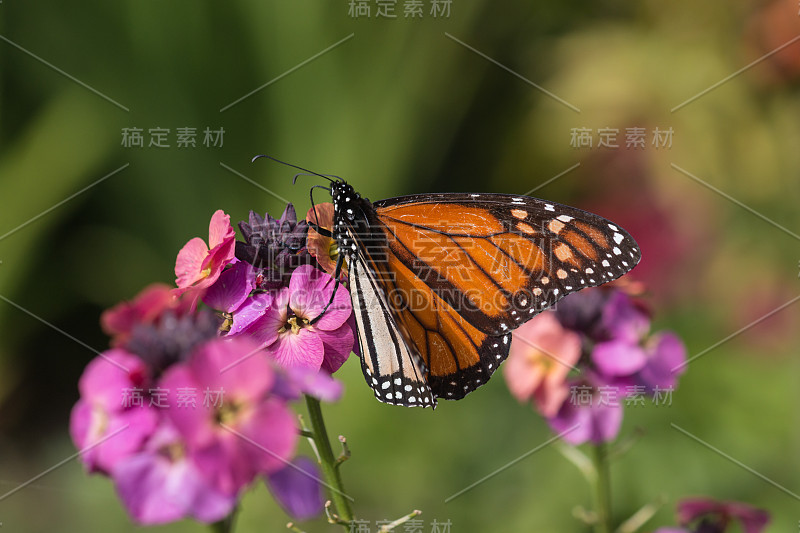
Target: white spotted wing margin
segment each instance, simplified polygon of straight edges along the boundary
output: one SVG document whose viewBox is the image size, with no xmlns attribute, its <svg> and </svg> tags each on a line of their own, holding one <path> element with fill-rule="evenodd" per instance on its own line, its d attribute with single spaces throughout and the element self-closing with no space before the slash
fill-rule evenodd
<svg viewBox="0 0 800 533">
<path fill-rule="evenodd" d="M 420 356 L 414 350 L 413 345 L 405 340 L 401 325 L 395 318 L 386 300 L 384 292 L 360 254 L 356 253 L 350 256 L 349 274 L 351 299 L 356 319 L 361 356 L 362 370 L 366 380 L 380 402 L 411 407 L 418 406 L 436 408 L 436 399 L 426 381 L 424 365 Z"/>
</svg>

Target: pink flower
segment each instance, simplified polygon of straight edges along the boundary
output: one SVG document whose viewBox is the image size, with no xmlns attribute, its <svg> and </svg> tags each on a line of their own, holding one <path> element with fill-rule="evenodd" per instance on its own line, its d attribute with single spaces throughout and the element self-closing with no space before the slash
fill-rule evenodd
<svg viewBox="0 0 800 533">
<path fill-rule="evenodd" d="M 89 363 L 79 381 L 80 399 L 73 408 L 70 421 L 70 433 L 74 443 L 81 451 L 81 460 L 89 471 L 109 472 L 118 461 L 138 451 L 144 442 L 153 432 L 157 424 L 157 414 L 144 396 L 148 386 L 148 371 L 141 359 L 120 349 L 113 349 L 94 359 Z M 138 397 L 141 403 L 134 400 Z"/>
<path fill-rule="evenodd" d="M 563 328 L 553 313 L 547 312 L 539 315 L 514 331 L 508 360 L 504 368 L 504 376 L 510 391 L 520 402 L 534 401 L 540 413 L 546 417 L 554 416 L 568 396 L 569 391 L 565 380 L 571 368 L 578 363 L 581 352 L 581 341 L 578 334 Z"/>
<path fill-rule="evenodd" d="M 235 232 L 230 223 L 230 217 L 221 210 L 217 210 L 212 217 L 209 227 L 209 241 L 208 245 L 199 237 L 191 239 L 179 252 L 175 265 L 176 283 L 181 292 L 190 289 L 203 289 L 209 287 L 218 279 L 224 268 L 234 256 L 235 238 Z"/>
<path fill-rule="evenodd" d="M 184 314 L 189 308 L 188 301 L 178 298 L 168 286 L 163 284 L 152 284 L 142 290 L 131 302 L 122 302 L 104 312 L 101 316 L 101 324 L 104 331 L 112 337 L 112 346 L 122 346 L 127 342 L 136 326 L 142 324 L 151 324 L 157 322 L 165 312 L 171 311 L 179 316 Z"/>
<path fill-rule="evenodd" d="M 586 378 L 570 382 L 570 398 L 562 404 L 556 415 L 547 419 L 548 424 L 555 433 L 564 433 L 563 440 L 574 445 L 578 445 L 588 441 L 595 444 L 613 441 L 619 432 L 623 416 L 623 409 L 620 399 L 618 387 L 604 383 L 599 376 L 587 373 Z"/>
<path fill-rule="evenodd" d="M 246 331 L 256 339 L 261 347 L 265 347 L 279 365 L 285 368 L 304 367 L 316 370 L 323 369 L 330 373 L 337 371 L 353 350 L 354 336 L 348 320 L 352 313 L 350 297 L 346 289 L 340 285 L 332 302 L 318 321 L 313 324 L 310 322 L 321 314 L 330 300 L 335 282 L 331 276 L 309 265 L 301 265 L 292 274 L 288 288 L 284 288 L 277 292 L 271 305 L 264 315 L 251 324 Z"/>
<path fill-rule="evenodd" d="M 298 437 L 293 415 L 282 398 L 273 394 L 274 373 L 264 353 L 252 342 L 242 337 L 229 339 L 215 339 L 198 348 L 187 363 L 173 365 L 164 375 L 160 387 L 170 390 L 170 400 L 166 415 L 179 432 L 198 467 L 216 489 L 228 495 L 235 495 L 259 473 L 269 473 L 282 467 L 292 454 Z M 197 396 L 194 407 L 179 399 L 181 395 L 193 391 Z"/>
<path fill-rule="evenodd" d="M 739 522 L 744 533 L 761 533 L 770 521 L 770 515 L 765 511 L 744 503 L 719 501 L 709 498 L 689 498 L 681 501 L 677 507 L 677 514 L 680 525 L 698 533 L 722 533 L 727 531 L 729 524 L 734 521 Z"/>
<path fill-rule="evenodd" d="M 189 454 L 175 429 L 167 423 L 163 423 L 141 451 L 115 463 L 111 474 L 121 500 L 134 520 L 143 525 L 163 524 L 191 516 L 201 522 L 209 523 L 221 520 L 233 510 L 236 502 L 235 496 L 225 494 L 212 486 Z"/>
</svg>

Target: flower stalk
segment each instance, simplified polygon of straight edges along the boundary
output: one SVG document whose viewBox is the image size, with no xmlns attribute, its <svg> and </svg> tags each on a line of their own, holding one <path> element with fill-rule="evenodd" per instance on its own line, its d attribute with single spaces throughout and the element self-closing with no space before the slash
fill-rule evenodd
<svg viewBox="0 0 800 533">
<path fill-rule="evenodd" d="M 315 444 L 318 452 L 322 473 L 329 488 L 330 495 L 339 521 L 349 532 L 349 525 L 353 519 L 352 511 L 342 483 L 341 478 L 326 429 L 319 400 L 309 395 L 305 395 L 306 401 Z"/>
<path fill-rule="evenodd" d="M 594 500 L 594 509 L 596 516 L 596 520 L 594 529 L 596 533 L 612 533 L 611 516 L 611 506 L 610 477 L 608 451 L 605 443 L 601 443 L 593 446 L 593 459 L 595 470 L 595 477 L 592 489 Z"/>
</svg>

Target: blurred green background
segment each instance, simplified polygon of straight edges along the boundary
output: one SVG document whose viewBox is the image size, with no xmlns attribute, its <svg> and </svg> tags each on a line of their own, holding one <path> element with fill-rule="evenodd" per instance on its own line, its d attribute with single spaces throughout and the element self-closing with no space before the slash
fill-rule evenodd
<svg viewBox="0 0 800 533">
<path fill-rule="evenodd" d="M 642 245 L 644 260 L 631 276 L 648 284 L 658 327 L 674 329 L 685 339 L 691 356 L 718 345 L 688 366 L 670 407 L 627 409 L 622 434 L 641 428 L 645 437 L 611 468 L 616 519 L 665 494 L 669 501 L 646 529 L 673 523 L 674 502 L 687 495 L 704 495 L 749 502 L 773 513 L 772 531 L 795 531 L 800 517 L 799 500 L 673 429 L 672 422 L 791 491 L 800 492 L 800 422 L 798 304 L 786 306 L 740 334 L 731 335 L 800 295 L 800 41 L 797 1 L 621 2 L 452 0 L 447 16 L 432 17 L 430 0 L 422 0 L 423 17 L 405 18 L 405 0 L 398 0 L 395 19 L 377 18 L 378 3 L 371 2 L 371 17 L 350 17 L 348 2 L 89 0 L 52 3 L 2 0 L 0 12 L 0 493 L 5 493 L 75 453 L 66 431 L 82 367 L 107 343 L 98 326 L 99 312 L 154 281 L 172 281 L 175 254 L 190 237 L 205 235 L 209 217 L 219 207 L 241 221 L 250 209 L 279 215 L 287 198 L 305 213 L 312 178 L 291 186 L 292 170 L 251 156 L 262 153 L 345 178 L 371 199 L 428 191 L 483 191 L 525 193 L 593 210 L 624 225 Z M 374 522 L 422 509 L 426 533 L 434 520 L 452 522 L 451 532 L 518 531 L 583 531 L 571 509 L 590 503 L 587 488 L 576 469 L 549 446 L 445 505 L 445 498 L 551 438 L 546 425 L 531 409 L 512 400 L 500 375 L 461 402 L 444 402 L 436 412 L 394 408 L 375 402 L 353 359 L 339 372 L 347 387 L 343 401 L 326 409 L 330 432 L 347 435 L 354 457 L 342 470 L 358 515 Z M 7 531 L 134 531 L 107 478 L 86 475 L 74 459 L 0 502 L 0 522 Z M 245 497 L 239 531 L 281 531 L 287 519 L 262 486 Z M 177 148 L 177 128 L 197 128 L 196 148 Z M 143 148 L 122 146 L 122 130 L 143 128 Z M 597 147 L 600 128 L 618 129 L 617 148 Z M 574 128 L 591 129 L 593 147 L 571 146 Z M 167 148 L 149 147 L 151 128 L 168 128 Z M 626 147 L 626 128 L 644 128 L 644 147 Z M 225 129 L 222 146 L 203 146 L 204 129 Z M 671 146 L 653 146 L 653 129 L 673 130 Z M 155 531 L 204 531 L 204 527 L 186 520 Z M 322 523 L 304 526 L 309 532 L 330 530 Z M 739 72 L 786 42 L 791 44 Z"/>
</svg>

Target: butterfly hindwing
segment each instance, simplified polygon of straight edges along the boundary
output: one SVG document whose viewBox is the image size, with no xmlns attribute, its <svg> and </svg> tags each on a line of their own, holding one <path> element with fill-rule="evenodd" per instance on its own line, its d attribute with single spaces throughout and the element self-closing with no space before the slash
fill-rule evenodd
<svg viewBox="0 0 800 533">
<path fill-rule="evenodd" d="M 368 265 L 361 254 L 352 254 L 349 266 L 349 275 L 351 295 L 357 326 L 364 376 L 378 400 L 387 403 L 411 406 L 422 406 L 435 405 L 435 397 L 431 392 L 425 376 L 425 370 L 413 345 L 406 341 L 402 325 L 398 323 L 394 313 L 386 300 L 383 287 L 379 284 L 376 274 Z"/>
</svg>

